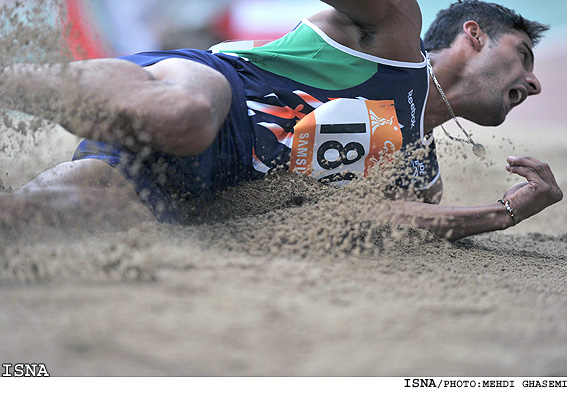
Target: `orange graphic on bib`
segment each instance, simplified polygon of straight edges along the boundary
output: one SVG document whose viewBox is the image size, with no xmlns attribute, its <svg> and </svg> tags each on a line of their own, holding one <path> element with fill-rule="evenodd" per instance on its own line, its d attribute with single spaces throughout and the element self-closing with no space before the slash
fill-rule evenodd
<svg viewBox="0 0 567 393">
<path fill-rule="evenodd" d="M 293 144 L 290 161 L 290 171 L 310 176 L 312 172 L 313 151 L 316 129 L 316 124 L 315 113 L 313 111 L 298 123 L 294 129 L 294 135 Z"/>
<path fill-rule="evenodd" d="M 403 139 L 395 110 L 394 101 L 375 101 L 352 99 L 338 99 L 322 104 L 300 121 L 294 128 L 293 141 L 290 158 L 290 171 L 311 176 L 322 181 L 331 182 L 339 185 L 355 178 L 357 174 L 367 176 L 370 169 L 380 160 L 402 147 Z"/>
<path fill-rule="evenodd" d="M 370 119 L 371 132 L 369 153 L 365 162 L 365 171 L 364 175 L 367 176 L 369 171 L 376 163 L 379 158 L 401 149 L 403 142 L 403 138 L 395 110 L 394 101 L 365 101 Z"/>
</svg>

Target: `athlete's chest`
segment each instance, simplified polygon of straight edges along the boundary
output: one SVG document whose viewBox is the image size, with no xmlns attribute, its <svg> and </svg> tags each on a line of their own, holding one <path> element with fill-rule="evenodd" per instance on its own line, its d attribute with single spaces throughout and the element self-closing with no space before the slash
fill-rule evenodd
<svg viewBox="0 0 567 393">
<path fill-rule="evenodd" d="M 405 133 L 420 133 L 421 127 L 421 121 L 428 92 L 427 69 L 415 69 L 407 70 L 389 66 L 378 66 L 375 73 L 365 81 L 356 85 L 345 88 L 330 89 L 317 87 L 261 69 L 252 64 L 247 64 L 240 74 L 243 81 L 246 98 L 246 104 L 251 121 L 254 125 L 272 123 L 276 124 L 286 132 L 292 132 L 297 122 L 325 103 L 342 98 L 375 101 L 391 100 L 401 128 Z"/>
</svg>

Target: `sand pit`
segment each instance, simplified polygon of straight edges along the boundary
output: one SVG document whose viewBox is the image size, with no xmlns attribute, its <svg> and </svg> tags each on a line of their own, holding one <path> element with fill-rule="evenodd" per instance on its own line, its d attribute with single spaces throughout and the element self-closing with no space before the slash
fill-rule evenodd
<svg viewBox="0 0 567 393">
<path fill-rule="evenodd" d="M 523 375 L 565 375 L 567 360 L 567 235 L 564 228 L 566 215 L 564 202 L 552 207 L 539 222 L 534 218 L 511 231 L 478 236 L 450 244 L 420 232 L 386 228 L 369 243 L 353 243 L 348 233 L 370 233 L 364 228 L 348 226 L 348 211 L 317 212 L 318 201 L 296 206 L 294 200 L 321 197 L 310 182 L 297 181 L 292 193 L 280 184 L 282 208 L 262 213 L 262 201 L 254 204 L 259 212 L 243 212 L 244 216 L 180 228 L 147 223 L 119 233 L 36 232 L 1 250 L 0 290 L 3 301 L 0 329 L 4 338 L 0 344 L 2 361 L 44 362 L 52 375 Z M 477 173 L 473 164 L 465 176 L 446 171 L 465 202 L 473 190 L 480 201 L 495 199 L 491 193 L 508 182 L 503 172 L 499 182 L 490 183 L 492 166 Z M 298 220 L 316 217 L 331 224 L 311 223 L 323 233 L 310 239 L 304 238 L 306 225 Z M 554 146 L 539 153 L 560 159 L 567 146 Z M 466 179 L 477 176 L 490 191 L 482 192 Z M 565 188 L 567 173 L 558 164 L 560 182 Z M 253 187 L 278 188 L 275 179 Z"/>
<path fill-rule="evenodd" d="M 80 231 L 35 227 L 0 248 L 0 360 L 4 363 L 44 363 L 52 376 L 141 376 L 154 375 L 213 376 L 410 376 L 417 375 L 474 376 L 567 376 L 567 212 L 565 200 L 508 231 L 472 237 L 452 244 L 421 231 L 393 226 L 369 226 L 354 220 L 350 212 L 368 201 L 353 192 L 338 193 L 302 177 L 284 176 L 267 179 L 229 192 L 201 222 L 183 228 L 147 222 L 122 231 Z M 440 136 L 439 149 L 446 190 L 443 204 L 466 205 L 493 202 L 519 179 L 504 172 L 505 157 L 526 153 L 549 161 L 563 190 L 567 190 L 565 112 L 557 111 L 543 123 L 530 123 L 518 113 L 505 127 L 475 132 L 490 154 L 483 162 L 471 156 L 469 147 L 456 146 Z M 0 171 L 5 189 L 18 187 L 49 166 L 68 159 L 77 141 L 63 130 L 51 128 L 8 148 L 0 158 Z M 530 112 L 530 101 L 545 100 L 559 90 L 560 70 L 551 58 L 538 64 L 547 71 L 540 79 L 551 90 L 527 102 L 521 114 Z M 4 127 L 1 141 L 13 143 L 20 134 Z"/>
</svg>

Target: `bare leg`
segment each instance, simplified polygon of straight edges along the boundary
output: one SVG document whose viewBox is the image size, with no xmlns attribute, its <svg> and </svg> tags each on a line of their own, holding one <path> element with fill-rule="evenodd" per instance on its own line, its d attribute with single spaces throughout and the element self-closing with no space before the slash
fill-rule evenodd
<svg viewBox="0 0 567 393">
<path fill-rule="evenodd" d="M 104 162 L 97 160 L 83 160 L 79 161 L 63 163 L 43 173 L 32 181 L 13 193 L 0 193 L 0 231 L 2 239 L 17 238 L 21 235 L 49 231 L 55 228 L 64 229 L 124 229 L 144 221 L 156 220 L 154 216 L 139 199 L 132 185 L 117 171 Z"/>
<path fill-rule="evenodd" d="M 58 123 L 71 132 L 81 137 L 106 142 L 118 142 L 136 152 L 148 147 L 158 151 L 179 155 L 195 155 L 201 153 L 213 142 L 229 111 L 232 99 L 232 93 L 229 83 L 221 73 L 196 62 L 179 59 L 167 59 L 145 68 L 124 60 L 116 59 L 101 59 L 76 62 L 65 65 L 40 65 L 16 64 L 0 69 L 0 106 L 17 110 Z"/>
</svg>

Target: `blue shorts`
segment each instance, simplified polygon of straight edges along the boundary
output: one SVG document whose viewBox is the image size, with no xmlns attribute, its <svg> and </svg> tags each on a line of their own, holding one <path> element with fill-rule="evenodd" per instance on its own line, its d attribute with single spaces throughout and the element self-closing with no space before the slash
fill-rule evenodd
<svg viewBox="0 0 567 393">
<path fill-rule="evenodd" d="M 159 153 L 152 153 L 145 156 L 137 155 L 120 145 L 86 140 L 81 143 L 74 154 L 73 160 L 88 159 L 99 159 L 118 169 L 124 176 L 132 182 L 140 198 L 150 209 L 159 221 L 175 224 L 183 224 L 199 213 L 205 205 L 213 201 L 217 193 L 226 189 L 260 177 L 259 173 L 254 170 L 252 162 L 254 140 L 252 126 L 249 119 L 243 84 L 237 73 L 238 66 L 234 57 L 222 55 L 214 55 L 207 51 L 191 50 L 178 50 L 163 52 L 147 52 L 122 58 L 143 66 L 148 66 L 165 59 L 174 57 L 195 61 L 208 66 L 220 72 L 226 77 L 232 88 L 232 105 L 222 128 L 213 144 L 201 154 L 191 157 L 182 157 Z"/>
</svg>

